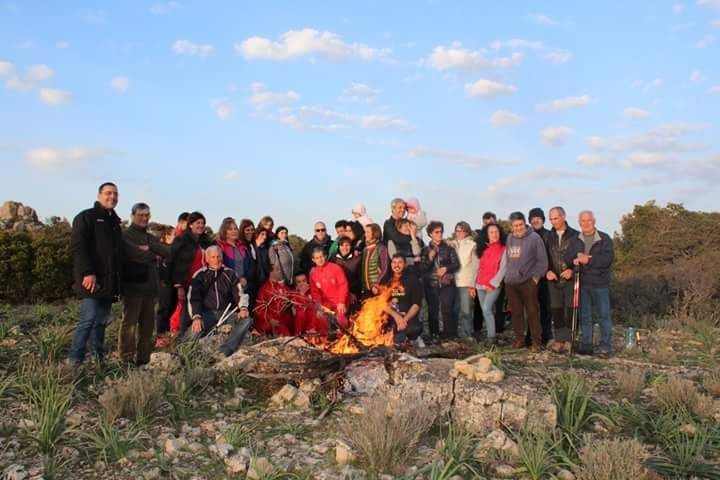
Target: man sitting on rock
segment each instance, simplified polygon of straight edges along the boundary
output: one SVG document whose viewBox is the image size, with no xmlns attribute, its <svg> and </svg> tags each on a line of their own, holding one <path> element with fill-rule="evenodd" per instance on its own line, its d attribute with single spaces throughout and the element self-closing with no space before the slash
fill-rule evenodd
<svg viewBox="0 0 720 480">
<path fill-rule="evenodd" d="M 395 343 L 400 343 L 406 340 L 417 340 L 422 332 L 422 326 L 419 315 L 423 297 L 423 289 L 416 275 L 406 273 L 406 261 L 404 256 L 400 254 L 394 254 L 391 260 L 392 278 L 384 283 L 391 289 L 390 304 L 385 308 L 385 312 L 394 320 L 395 328 Z"/>
<path fill-rule="evenodd" d="M 207 266 L 197 271 L 192 280 L 188 293 L 188 308 L 192 321 L 190 329 L 185 333 L 184 339 L 192 340 L 207 334 L 215 328 L 224 312 L 230 312 L 237 305 L 237 314 L 228 314 L 227 324 L 234 324 L 227 340 L 218 349 L 226 356 L 230 356 L 241 344 L 252 325 L 253 321 L 249 314 L 249 296 L 243 293 L 239 280 L 235 271 L 225 266 L 222 261 L 222 250 L 214 245 L 207 248 L 205 256 Z"/>
</svg>

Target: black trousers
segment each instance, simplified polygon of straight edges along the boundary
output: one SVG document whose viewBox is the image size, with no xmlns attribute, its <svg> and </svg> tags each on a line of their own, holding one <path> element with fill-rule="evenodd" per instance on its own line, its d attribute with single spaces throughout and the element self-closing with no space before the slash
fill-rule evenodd
<svg viewBox="0 0 720 480">
<path fill-rule="evenodd" d="M 446 338 L 453 338 L 457 337 L 458 331 L 457 317 L 453 314 L 454 301 L 456 290 L 455 285 L 449 285 L 440 287 L 425 285 L 425 292 L 426 300 L 428 307 L 428 322 L 431 335 L 440 335 L 439 314 L 442 314 L 443 323 L 442 336 Z"/>
<path fill-rule="evenodd" d="M 166 282 L 161 282 L 159 289 L 158 302 L 156 317 L 156 333 L 158 337 L 170 330 L 170 318 L 176 307 L 177 301 L 177 290 Z"/>
</svg>

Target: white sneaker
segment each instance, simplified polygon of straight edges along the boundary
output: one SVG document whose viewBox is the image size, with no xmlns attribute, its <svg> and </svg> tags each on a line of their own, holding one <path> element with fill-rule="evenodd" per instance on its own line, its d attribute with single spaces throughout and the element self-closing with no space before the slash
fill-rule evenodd
<svg viewBox="0 0 720 480">
<path fill-rule="evenodd" d="M 421 337 L 418 337 L 415 342 L 415 346 L 418 348 L 425 348 L 426 346 L 424 342 Z"/>
</svg>

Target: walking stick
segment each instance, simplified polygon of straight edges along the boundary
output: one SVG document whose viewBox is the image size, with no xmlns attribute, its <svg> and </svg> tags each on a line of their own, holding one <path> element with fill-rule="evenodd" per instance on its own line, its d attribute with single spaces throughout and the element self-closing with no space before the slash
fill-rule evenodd
<svg viewBox="0 0 720 480">
<path fill-rule="evenodd" d="M 574 268 L 574 280 L 573 303 L 572 321 L 571 328 L 571 332 L 570 353 L 571 359 L 574 355 L 574 347 L 575 343 L 578 319 L 578 314 L 580 299 L 580 267 L 579 265 Z"/>
</svg>

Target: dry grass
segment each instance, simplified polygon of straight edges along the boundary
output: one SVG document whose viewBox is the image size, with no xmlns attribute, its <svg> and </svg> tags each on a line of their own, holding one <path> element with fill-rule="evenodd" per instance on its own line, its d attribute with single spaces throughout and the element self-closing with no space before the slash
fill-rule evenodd
<svg viewBox="0 0 720 480">
<path fill-rule="evenodd" d="M 650 352 L 648 359 L 653 363 L 663 365 L 673 365 L 677 363 L 678 356 L 676 352 L 669 348 L 665 348 L 661 347 L 657 349 Z"/>
<path fill-rule="evenodd" d="M 647 472 L 642 463 L 646 453 L 641 443 L 634 439 L 626 440 L 610 439 L 590 440 L 580 451 L 580 457 L 582 464 L 578 469 L 577 476 L 578 480 L 642 480 L 647 478 Z"/>
<path fill-rule="evenodd" d="M 711 395 L 715 397 L 720 397 L 720 368 L 712 371 L 705 373 L 703 377 L 703 386 L 706 391 Z"/>
<path fill-rule="evenodd" d="M 406 461 L 414 451 L 421 436 L 428 431 L 436 418 L 427 404 L 420 399 L 406 399 L 400 404 L 393 402 L 386 394 L 379 394 L 365 400 L 363 406 L 365 415 L 348 415 L 340 425 L 340 431 L 356 453 L 358 460 L 364 468 L 374 474 L 387 473 L 407 465 Z"/>
<path fill-rule="evenodd" d="M 683 410 L 705 419 L 712 417 L 714 408 L 712 398 L 701 393 L 693 382 L 685 379 L 674 377 L 670 377 L 667 382 L 656 386 L 656 395 L 657 401 L 663 409 L 674 411 Z"/>
<path fill-rule="evenodd" d="M 622 370 L 617 372 L 617 387 L 620 394 L 624 397 L 631 401 L 634 401 L 638 399 L 645 385 L 645 380 L 646 374 L 644 370 L 636 369 L 632 369 L 628 371 Z"/>
<path fill-rule="evenodd" d="M 163 383 L 161 379 L 151 374 L 136 371 L 129 374 L 127 378 L 106 390 L 98 399 L 106 419 L 112 423 L 116 418 L 121 417 L 132 419 L 140 423 L 149 422 L 164 403 L 164 394 Z"/>
</svg>

